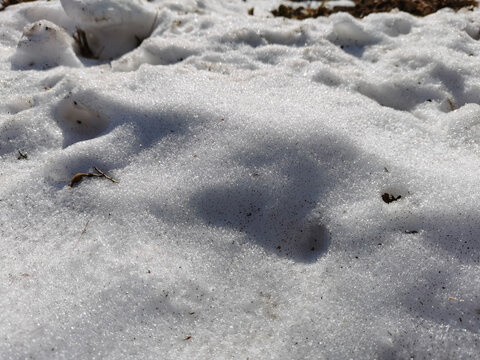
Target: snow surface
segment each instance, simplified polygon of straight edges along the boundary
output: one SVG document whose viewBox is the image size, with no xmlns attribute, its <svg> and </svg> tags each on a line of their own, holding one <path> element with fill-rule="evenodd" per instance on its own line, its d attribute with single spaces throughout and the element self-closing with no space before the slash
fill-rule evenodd
<svg viewBox="0 0 480 360">
<path fill-rule="evenodd" d="M 360 21 L 345 14 L 302 21 L 273 18 L 269 12 L 281 2 L 264 0 L 106 1 L 55 0 L 24 3 L 0 11 L 0 184 L 0 358 L 5 359 L 406 359 L 474 359 L 480 352 L 480 191 L 480 10 L 455 12 L 445 9 L 422 19 L 403 13 L 373 14 Z M 71 34 L 80 27 L 101 51 L 98 60 L 81 58 Z M 94 165 L 120 182 L 114 183 L 105 178 L 86 178 L 72 189 L 68 185 L 75 173 L 92 172 Z M 381 199 L 384 193 L 400 199 L 387 204 Z M 246 14 L 254 6 L 254 17 Z"/>
</svg>

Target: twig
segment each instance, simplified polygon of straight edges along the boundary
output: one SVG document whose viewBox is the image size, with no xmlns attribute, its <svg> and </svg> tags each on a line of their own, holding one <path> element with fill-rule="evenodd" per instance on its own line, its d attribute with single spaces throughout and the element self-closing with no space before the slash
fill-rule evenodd
<svg viewBox="0 0 480 360">
<path fill-rule="evenodd" d="M 87 221 L 82 231 L 81 232 L 80 236 L 81 236 L 86 233 L 87 228 L 90 220 L 87 220 Z"/>
<path fill-rule="evenodd" d="M 81 237 L 86 233 L 88 225 L 90 220 L 87 220 L 87 221 L 77 240 L 74 245 L 74 249 L 76 250 L 80 241 Z"/>
<path fill-rule="evenodd" d="M 447 101 L 452 112 L 453 111 L 456 109 L 456 108 L 454 103 L 452 99 L 448 97 L 447 96 Z"/>
<path fill-rule="evenodd" d="M 85 58 L 94 59 L 98 59 L 98 55 L 95 55 L 89 45 L 86 32 L 83 30 L 79 28 L 77 28 L 75 33 L 72 36 L 76 43 L 79 49 L 80 55 Z"/>
<path fill-rule="evenodd" d="M 28 159 L 28 154 L 26 152 L 22 152 L 19 148 L 18 150 L 17 149 L 18 153 L 19 154 L 17 158 L 19 159 L 17 160 L 24 160 Z"/>
<path fill-rule="evenodd" d="M 96 167 L 94 167 L 94 168 L 97 173 L 90 173 L 92 172 L 86 173 L 78 173 L 74 175 L 70 182 L 69 187 L 71 188 L 76 184 L 77 184 L 82 181 L 84 177 L 103 177 L 115 183 L 118 183 L 118 181 L 107 175 Z"/>
<path fill-rule="evenodd" d="M 98 175 L 106 178 L 111 181 L 115 183 L 118 183 L 118 181 L 107 175 L 99 169 L 96 167 L 93 168 L 101 175 Z"/>
</svg>

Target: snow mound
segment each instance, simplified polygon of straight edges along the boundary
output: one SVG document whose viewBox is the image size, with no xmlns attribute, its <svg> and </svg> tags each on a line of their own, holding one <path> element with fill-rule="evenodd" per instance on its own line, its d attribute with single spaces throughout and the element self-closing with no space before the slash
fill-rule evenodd
<svg viewBox="0 0 480 360">
<path fill-rule="evenodd" d="M 351 45 L 364 46 L 378 41 L 378 37 L 374 35 L 374 31 L 369 32 L 364 29 L 363 25 L 349 14 L 340 13 L 332 16 L 333 28 L 333 33 L 331 36 L 333 42 L 344 45 Z"/>
<path fill-rule="evenodd" d="M 81 67 L 82 65 L 75 53 L 73 48 L 74 42 L 71 36 L 68 35 L 65 30 L 51 22 L 46 20 L 40 20 L 28 26 L 24 29 L 22 38 L 19 42 L 15 53 L 10 59 L 13 69 L 27 69 L 31 68 L 46 69 L 61 65 L 73 67 Z"/>
</svg>

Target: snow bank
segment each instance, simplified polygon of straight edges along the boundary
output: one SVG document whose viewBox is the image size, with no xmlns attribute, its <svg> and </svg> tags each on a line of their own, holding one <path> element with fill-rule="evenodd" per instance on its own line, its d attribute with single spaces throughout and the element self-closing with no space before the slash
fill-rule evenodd
<svg viewBox="0 0 480 360">
<path fill-rule="evenodd" d="M 341 14 L 301 22 L 269 17 L 268 12 L 280 2 L 188 1 L 120 2 L 59 1 L 26 3 L 10 7 L 0 14 L 0 66 L 3 101 L 0 105 L 0 216 L 1 292 L 0 353 L 2 358 L 131 358 L 154 359 L 226 358 L 293 359 L 346 358 L 475 358 L 480 349 L 479 196 L 476 190 L 480 171 L 478 136 L 479 99 L 478 72 L 480 13 L 443 11 L 421 19 L 402 13 L 376 14 L 360 20 Z M 73 51 L 71 35 L 80 24 L 93 35 L 97 15 L 132 36 L 131 20 L 147 29 L 155 18 L 152 34 L 139 45 L 107 64 L 104 59 L 85 59 Z M 21 53 L 32 22 L 50 51 Z M 119 183 L 100 177 L 86 177 L 72 188 L 68 186 L 74 174 L 93 172 L 96 166 Z M 58 37 L 49 36 L 45 14 L 64 12 L 68 14 L 49 20 Z M 127 50 L 109 39 L 111 57 Z M 48 66 L 27 66 L 31 60 Z M 256 16 L 247 15 L 253 5 Z"/>
</svg>

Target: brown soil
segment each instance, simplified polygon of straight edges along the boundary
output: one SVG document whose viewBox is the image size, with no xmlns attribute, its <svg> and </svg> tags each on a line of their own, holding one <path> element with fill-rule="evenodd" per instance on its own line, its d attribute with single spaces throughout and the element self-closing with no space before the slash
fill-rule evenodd
<svg viewBox="0 0 480 360">
<path fill-rule="evenodd" d="M 315 18 L 321 16 L 328 16 L 333 13 L 340 12 L 346 12 L 357 18 L 362 18 L 372 13 L 387 12 L 396 9 L 418 16 L 426 16 L 446 7 L 454 9 L 456 11 L 462 8 L 467 7 L 473 8 L 478 5 L 477 0 L 352 0 L 356 5 L 352 7 L 340 6 L 329 9 L 324 6 L 324 1 L 316 8 L 309 8 L 299 7 L 295 8 L 281 4 L 278 9 L 274 9 L 271 13 L 275 16 L 297 19 L 302 20 L 308 18 Z M 289 0 L 293 2 L 297 2 L 301 0 Z"/>
<path fill-rule="evenodd" d="M 7 7 L 11 5 L 13 5 L 24 2 L 31 2 L 36 0 L 1 0 L 0 3 L 0 11 L 2 11 Z"/>
</svg>

